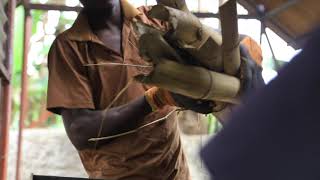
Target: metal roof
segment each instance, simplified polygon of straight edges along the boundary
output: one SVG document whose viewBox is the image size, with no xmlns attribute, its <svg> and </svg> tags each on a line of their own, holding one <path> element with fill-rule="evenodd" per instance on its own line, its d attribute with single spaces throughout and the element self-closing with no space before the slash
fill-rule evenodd
<svg viewBox="0 0 320 180">
<path fill-rule="evenodd" d="M 320 0 L 237 0 L 242 5 L 248 10 L 250 15 L 256 16 L 265 23 L 265 25 L 274 31 L 290 45 L 297 49 L 301 48 L 309 33 L 315 28 L 320 25 Z"/>
</svg>

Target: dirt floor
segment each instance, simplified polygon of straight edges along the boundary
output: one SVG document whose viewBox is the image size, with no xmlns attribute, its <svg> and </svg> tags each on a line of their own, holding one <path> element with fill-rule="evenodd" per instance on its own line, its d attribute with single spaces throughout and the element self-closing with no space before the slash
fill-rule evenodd
<svg viewBox="0 0 320 180">
<path fill-rule="evenodd" d="M 87 177 L 76 151 L 72 146 L 66 136 L 64 130 L 54 129 L 35 129 L 31 130 L 25 130 L 23 137 L 24 138 L 23 149 L 22 174 L 23 180 L 30 180 L 31 174 L 77 177 Z M 198 151 L 205 143 L 208 136 L 200 135 L 191 136 L 183 135 L 182 139 L 184 147 L 188 160 L 193 180 L 207 180 L 209 179 L 204 166 L 198 156 Z M 13 130 L 10 135 L 9 171 L 8 180 L 13 180 L 14 178 L 16 161 L 17 133 Z"/>
</svg>

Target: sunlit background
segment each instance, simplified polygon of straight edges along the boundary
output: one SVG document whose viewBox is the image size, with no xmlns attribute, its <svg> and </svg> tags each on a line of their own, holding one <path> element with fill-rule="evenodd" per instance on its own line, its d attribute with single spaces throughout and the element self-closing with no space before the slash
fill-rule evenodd
<svg viewBox="0 0 320 180">
<path fill-rule="evenodd" d="M 28 115 L 24 122 L 25 131 L 25 157 L 25 173 L 36 171 L 42 167 L 48 170 L 50 174 L 64 174 L 63 172 L 51 171 L 51 166 L 60 166 L 61 171 L 66 167 L 73 168 L 72 161 L 64 161 L 60 163 L 59 160 L 70 156 L 64 147 L 64 145 L 70 148 L 71 146 L 69 141 L 61 141 L 62 137 L 66 139 L 64 132 L 63 124 L 60 116 L 53 115 L 46 110 L 46 96 L 48 76 L 47 63 L 47 55 L 51 45 L 58 34 L 71 27 L 78 14 L 74 12 L 44 11 L 32 10 L 32 35 L 29 44 L 30 45 L 28 70 L 27 69 L 29 83 L 28 92 Z M 15 28 L 14 51 L 13 90 L 13 115 L 11 123 L 11 129 L 13 133 L 10 137 L 11 147 L 16 148 L 16 130 L 18 129 L 21 85 L 21 76 L 23 56 L 24 11 L 23 7 L 18 7 L 16 13 Z M 275 56 L 274 60 L 265 36 L 262 36 L 261 43 L 264 58 L 263 65 L 263 75 L 266 82 L 270 81 L 277 75 L 275 62 L 282 65 L 290 61 L 293 56 L 297 54 L 300 50 L 295 50 L 291 47 L 271 30 L 267 28 L 266 31 L 269 37 Z M 192 174 L 202 180 L 206 179 L 199 176 L 200 171 L 204 169 L 197 156 L 197 151 L 203 144 L 202 137 L 195 139 L 191 136 L 184 136 L 183 143 L 188 142 L 184 147 L 190 162 Z M 239 19 L 239 33 L 248 35 L 260 42 L 261 25 L 260 21 L 253 19 Z M 218 8 L 219 0 L 186 0 L 190 10 L 194 12 L 205 12 L 218 13 Z M 221 127 L 212 114 L 211 116 L 203 117 L 205 124 L 205 134 L 213 134 L 218 131 Z M 53 4 L 57 4 L 69 6 L 79 6 L 79 0 L 30 0 L 34 3 Z M 53 151 L 40 151 L 44 153 L 65 153 L 56 155 L 39 154 L 38 149 L 34 144 L 40 147 L 44 142 L 48 142 L 54 145 L 57 150 Z M 218 30 L 220 29 L 218 18 L 201 18 L 202 22 Z M 128 0 L 137 7 L 143 5 L 152 5 L 156 4 L 156 0 Z M 190 124 L 185 123 L 186 126 L 199 128 L 201 125 L 193 123 L 200 116 L 194 116 Z M 238 4 L 238 13 L 244 15 L 248 14 L 247 10 Z M 16 151 L 11 148 L 10 162 L 15 160 Z M 43 161 L 43 158 L 52 157 L 52 162 L 58 162 L 55 164 L 50 164 L 50 159 Z M 11 178 L 15 168 L 11 168 L 9 175 Z M 82 171 L 78 174 L 85 174 L 79 164 L 78 167 Z M 31 155 L 34 158 L 32 162 L 28 162 Z M 28 151 L 32 149 L 36 149 L 33 153 Z M 192 144 L 197 144 L 196 148 L 192 147 Z M 63 131 L 58 137 L 57 132 Z M 44 144 L 43 149 L 48 148 Z M 74 173 L 80 170 L 74 169 Z M 34 131 L 36 128 L 41 130 Z M 54 138 L 50 140 L 49 136 Z"/>
</svg>

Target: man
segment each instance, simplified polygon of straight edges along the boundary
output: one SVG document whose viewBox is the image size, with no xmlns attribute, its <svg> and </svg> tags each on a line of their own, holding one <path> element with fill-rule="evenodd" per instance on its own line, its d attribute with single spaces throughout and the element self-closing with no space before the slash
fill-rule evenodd
<svg viewBox="0 0 320 180">
<path fill-rule="evenodd" d="M 127 179 L 137 179 L 186 180 L 190 179 L 187 164 L 182 147 L 175 117 L 171 115 L 167 120 L 153 124 L 133 134 L 94 143 L 87 141 L 91 138 L 111 136 L 127 132 L 166 116 L 176 106 L 202 113 L 210 113 L 214 105 L 208 101 L 199 101 L 154 87 L 150 89 L 140 83 L 130 83 L 127 90 L 113 103 L 113 101 L 121 91 L 135 75 L 146 72 L 146 69 L 139 67 L 117 66 L 85 66 L 89 64 L 102 64 L 108 62 L 119 64 L 145 64 L 139 54 L 136 37 L 132 28 L 132 20 L 135 18 L 158 28 L 167 29 L 166 24 L 146 17 L 147 8 L 134 9 L 126 0 L 81 0 L 84 8 L 71 28 L 58 36 L 51 48 L 48 58 L 49 77 L 48 98 L 47 106 L 50 111 L 62 115 L 66 131 L 71 141 L 77 149 L 83 164 L 90 177 L 110 180 Z"/>
<path fill-rule="evenodd" d="M 81 0 L 84 8 L 71 28 L 58 36 L 50 50 L 48 58 L 49 77 L 47 109 L 51 111 L 62 115 L 66 131 L 71 141 L 78 151 L 83 164 L 90 178 L 101 178 L 110 180 L 127 179 L 166 179 L 186 180 L 190 178 L 186 160 L 183 152 L 176 121 L 173 115 L 163 122 L 156 123 L 133 134 L 109 140 L 100 141 L 96 144 L 88 141 L 90 138 L 110 136 L 126 132 L 163 117 L 172 111 L 172 107 L 166 105 L 174 105 L 207 113 L 213 108 L 209 102 L 201 103 L 180 95 L 174 95 L 169 92 L 156 88 L 147 89 L 144 85 L 137 83 L 130 84 L 128 88 L 110 108 L 106 109 L 113 100 L 135 75 L 146 72 L 144 68 L 121 66 L 103 66 L 89 67 L 85 65 L 103 63 L 107 62 L 129 64 L 145 64 L 139 55 L 137 44 L 137 40 L 133 31 L 131 20 L 136 18 L 146 23 L 159 28 L 166 28 L 164 23 L 145 17 L 146 8 L 135 9 L 125 0 Z"/>
</svg>

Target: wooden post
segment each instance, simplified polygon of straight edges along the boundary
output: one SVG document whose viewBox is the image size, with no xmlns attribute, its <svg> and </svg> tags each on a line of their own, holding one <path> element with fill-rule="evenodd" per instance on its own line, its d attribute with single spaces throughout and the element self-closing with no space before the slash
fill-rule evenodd
<svg viewBox="0 0 320 180">
<path fill-rule="evenodd" d="M 4 83 L 3 86 L 3 104 L 2 108 L 0 134 L 1 138 L 0 143 L 0 179 L 3 180 L 7 179 L 7 165 L 8 157 L 9 135 L 9 127 L 11 116 L 11 106 L 12 104 L 11 99 L 12 93 L 11 80 L 11 76 L 13 57 L 13 49 L 14 21 L 16 4 L 16 0 L 9 0 L 7 6 L 8 26 L 7 30 L 7 34 L 8 40 L 7 39 L 6 58 L 5 64 L 7 70 L 10 75 L 9 77 L 9 81 Z"/>
<path fill-rule="evenodd" d="M 21 84 L 20 111 L 19 124 L 18 145 L 17 143 L 18 149 L 17 154 L 16 175 L 16 180 L 20 180 L 21 179 L 20 168 L 21 170 L 22 150 L 22 143 L 23 139 L 22 137 L 24 125 L 24 122 L 27 117 L 27 112 L 28 98 L 27 100 L 28 94 L 28 78 L 27 73 L 28 57 L 29 49 L 32 24 L 32 18 L 29 9 L 25 9 L 25 13 L 24 36 L 24 43 L 23 60 L 22 77 Z"/>
</svg>

